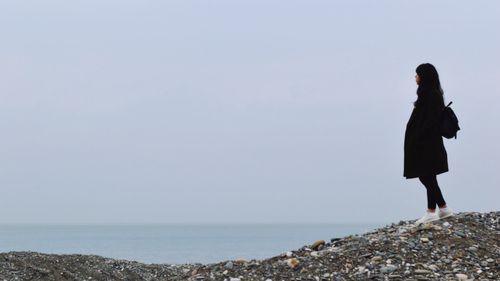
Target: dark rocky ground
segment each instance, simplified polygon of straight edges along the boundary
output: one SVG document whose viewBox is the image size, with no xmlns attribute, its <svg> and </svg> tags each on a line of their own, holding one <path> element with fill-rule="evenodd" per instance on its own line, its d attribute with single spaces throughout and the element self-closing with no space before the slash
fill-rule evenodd
<svg viewBox="0 0 500 281">
<path fill-rule="evenodd" d="M 290 280 L 309 280 L 313 281 L 332 280 L 500 280 L 500 233 L 499 222 L 500 212 L 474 213 L 458 213 L 452 217 L 415 227 L 412 221 L 402 221 L 364 234 L 331 239 L 331 241 L 317 241 L 311 245 L 264 260 L 236 261 L 227 261 L 211 264 L 188 264 L 184 265 L 146 264 L 130 261 L 112 259 L 91 255 L 57 255 L 32 252 L 18 252 L 0 253 L 0 280 L 194 280 L 246 281 L 251 280 L 271 281 Z"/>
</svg>

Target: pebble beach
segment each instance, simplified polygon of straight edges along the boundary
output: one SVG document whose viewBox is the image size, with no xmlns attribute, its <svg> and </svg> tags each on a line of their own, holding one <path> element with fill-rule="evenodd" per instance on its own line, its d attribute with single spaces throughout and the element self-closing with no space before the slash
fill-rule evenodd
<svg viewBox="0 0 500 281">
<path fill-rule="evenodd" d="M 459 213 L 451 217 L 426 224 L 415 226 L 414 220 L 402 221 L 385 226 L 363 234 L 332 238 L 328 241 L 323 240 L 313 241 L 298 249 L 288 251 L 266 259 L 258 260 L 229 260 L 207 264 L 146 264 L 133 261 L 119 260 L 93 255 L 59 255 L 34 252 L 12 252 L 0 253 L 0 280 L 159 280 L 179 280 L 260 281 L 303 280 L 319 281 L 336 280 L 500 280 L 500 228 L 499 223 L 500 211 L 486 213 L 468 212 Z"/>
</svg>

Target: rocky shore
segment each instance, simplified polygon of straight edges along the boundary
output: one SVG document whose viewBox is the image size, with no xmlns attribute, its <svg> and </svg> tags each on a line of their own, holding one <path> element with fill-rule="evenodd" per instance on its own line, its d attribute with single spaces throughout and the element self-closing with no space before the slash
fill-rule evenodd
<svg viewBox="0 0 500 281">
<path fill-rule="evenodd" d="M 244 281 L 257 280 L 261 281 L 302 280 L 320 281 L 325 280 L 500 280 L 500 231 L 499 222 L 500 212 L 481 213 L 467 212 L 428 224 L 414 226 L 412 221 L 403 221 L 389 225 L 361 235 L 353 235 L 341 238 L 333 238 L 329 241 L 316 241 L 310 245 L 263 260 L 236 260 L 210 264 L 189 264 L 179 265 L 157 264 L 145 264 L 132 261 L 118 260 L 91 255 L 59 255 L 30 252 L 16 252 L 0 253 L 0 280 L 173 280 L 195 280 Z"/>
</svg>

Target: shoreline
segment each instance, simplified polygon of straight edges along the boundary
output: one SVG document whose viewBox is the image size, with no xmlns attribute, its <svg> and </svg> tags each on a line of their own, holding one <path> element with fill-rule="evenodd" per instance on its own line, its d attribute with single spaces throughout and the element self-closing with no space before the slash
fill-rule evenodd
<svg viewBox="0 0 500 281">
<path fill-rule="evenodd" d="M 95 255 L 121 260 L 137 261 L 143 263 L 174 264 L 197 263 L 214 263 L 222 260 L 237 259 L 264 259 L 289 250 L 301 247 L 305 244 L 320 239 L 328 241 L 333 237 L 342 237 L 353 234 L 361 234 L 387 224 L 387 222 L 382 224 L 363 225 L 353 224 L 348 226 L 337 224 L 298 224 L 260 225 L 254 224 L 230 225 L 185 225 L 187 226 L 157 224 L 148 226 L 132 224 L 121 227 L 115 225 L 100 227 L 83 225 L 69 226 L 12 226 L 0 225 L 0 252 L 7 252 L 14 251 L 19 252 L 26 251 L 50 254 L 72 254 Z"/>
<path fill-rule="evenodd" d="M 227 260 L 214 263 L 172 264 L 150 264 L 126 260 L 107 258 L 95 255 L 66 254 L 46 254 L 28 251 L 0 253 L 0 280 L 174 280 L 219 280 L 234 281 L 257 280 L 267 281 L 288 280 L 397 280 L 484 280 L 496 280 L 500 273 L 498 261 L 500 260 L 500 232 L 499 225 L 500 211 L 486 213 L 466 212 L 457 214 L 452 217 L 416 227 L 412 224 L 413 220 L 390 224 L 359 235 L 351 235 L 326 241 L 321 240 L 309 245 L 262 260 Z"/>
</svg>

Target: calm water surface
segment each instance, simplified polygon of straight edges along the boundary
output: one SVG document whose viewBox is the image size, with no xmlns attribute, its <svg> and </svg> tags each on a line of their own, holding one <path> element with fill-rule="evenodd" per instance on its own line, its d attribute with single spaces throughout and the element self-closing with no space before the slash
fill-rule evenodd
<svg viewBox="0 0 500 281">
<path fill-rule="evenodd" d="M 331 238 L 363 233 L 384 225 L 382 224 L 368 224 L 356 225 L 334 224 L 251 224 L 233 225 L 213 224 L 185 225 L 179 224 L 133 225 L 11 225 L 0 225 L 0 252 L 17 251 L 34 251 L 47 253 L 66 254 L 74 253 L 83 254 L 93 254 L 120 259 L 134 260 L 147 263 L 208 263 L 240 258 L 249 259 L 260 259 L 272 257 L 289 250 L 297 249 L 316 240 L 322 239 L 328 242 Z"/>
</svg>

